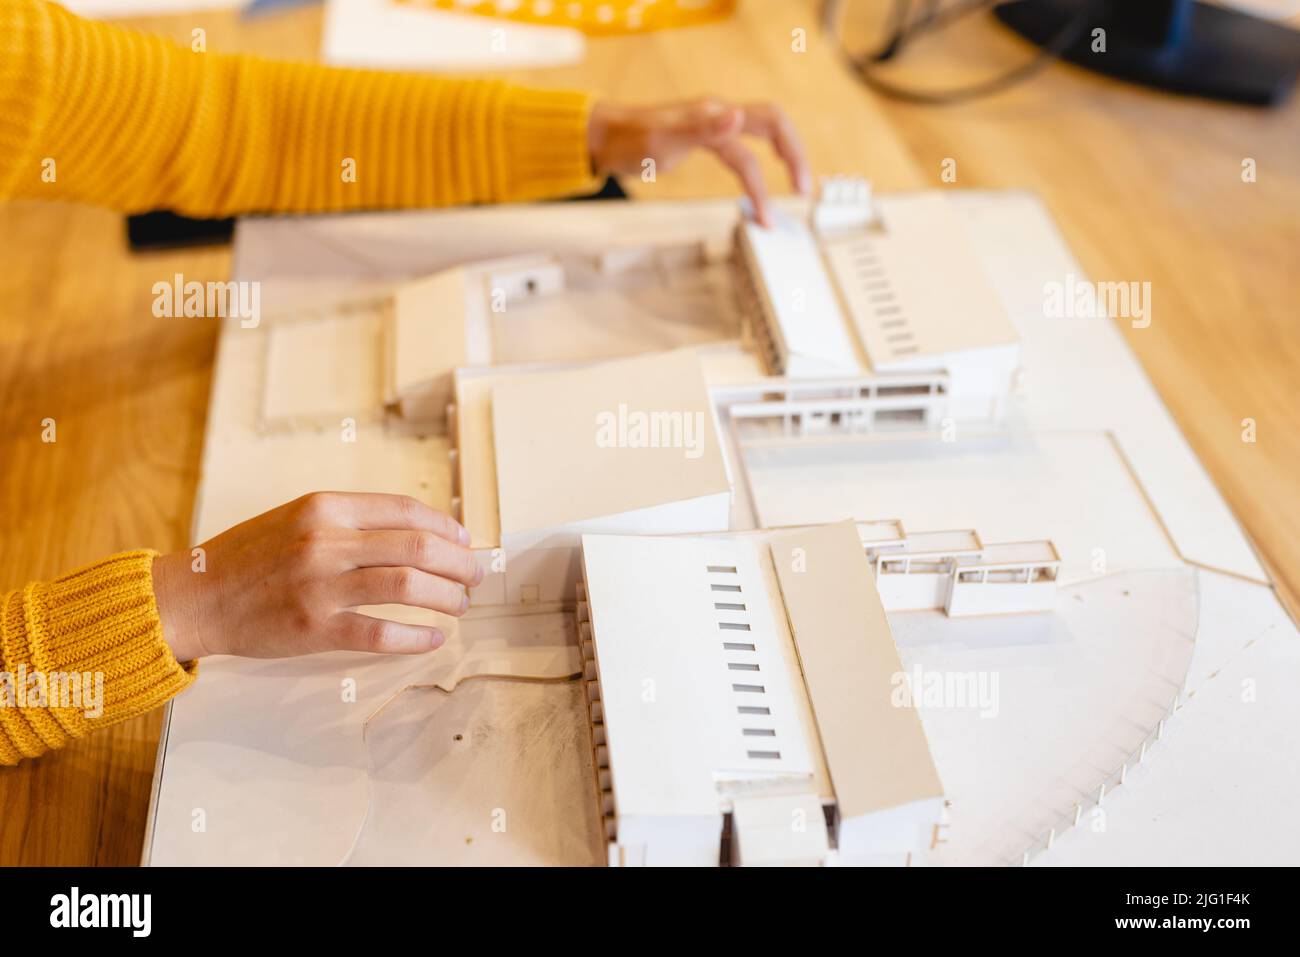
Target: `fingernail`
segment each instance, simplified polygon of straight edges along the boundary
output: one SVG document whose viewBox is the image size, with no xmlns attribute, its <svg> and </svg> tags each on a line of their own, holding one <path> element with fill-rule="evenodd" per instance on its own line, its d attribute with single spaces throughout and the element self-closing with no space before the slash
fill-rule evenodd
<svg viewBox="0 0 1300 957">
<path fill-rule="evenodd" d="M 431 638 L 429 651 L 433 651 L 441 647 L 445 642 L 445 634 L 440 630 L 434 629 L 430 637 Z"/>
<path fill-rule="evenodd" d="M 471 541 L 470 532 L 463 526 L 458 526 L 458 538 L 461 545 L 468 546 Z"/>
<path fill-rule="evenodd" d="M 460 614 L 463 614 L 469 609 L 470 601 L 468 594 L 462 596 L 462 600 L 460 610 Z"/>
<path fill-rule="evenodd" d="M 482 566 L 478 565 L 476 568 L 476 572 L 473 585 L 477 585 L 482 582 L 485 576 L 485 572 Z"/>
</svg>

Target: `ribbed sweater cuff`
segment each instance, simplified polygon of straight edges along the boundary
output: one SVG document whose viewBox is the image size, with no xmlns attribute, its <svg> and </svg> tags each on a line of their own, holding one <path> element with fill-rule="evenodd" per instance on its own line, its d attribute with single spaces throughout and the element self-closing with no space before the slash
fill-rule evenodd
<svg viewBox="0 0 1300 957">
<path fill-rule="evenodd" d="M 6 597 L 0 623 L 5 667 L 11 676 L 5 705 L 0 711 L 0 763 L 14 763 L 18 757 L 37 755 L 102 726 L 119 722 L 157 707 L 194 682 L 197 663 L 178 664 L 165 641 L 153 591 L 152 570 L 155 551 L 135 551 L 115 555 L 50 582 L 34 583 Z M 21 676 L 25 687 L 14 687 Z"/>
<path fill-rule="evenodd" d="M 593 100 L 589 94 L 570 91 L 541 90 L 510 86 L 507 90 L 501 121 L 502 148 L 506 157 L 507 183 L 504 192 L 506 198 L 517 201 L 573 194 L 595 190 L 599 178 L 593 173 L 588 146 L 588 123 Z"/>
</svg>

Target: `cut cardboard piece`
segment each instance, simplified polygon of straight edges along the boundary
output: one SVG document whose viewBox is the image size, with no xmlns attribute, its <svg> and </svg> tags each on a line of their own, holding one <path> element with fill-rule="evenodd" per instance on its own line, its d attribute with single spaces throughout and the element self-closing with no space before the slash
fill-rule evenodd
<svg viewBox="0 0 1300 957">
<path fill-rule="evenodd" d="M 552 256 L 530 255 L 491 260 L 446 270 L 399 285 L 385 303 L 385 404 L 406 423 L 419 428 L 438 428 L 444 425 L 447 409 L 454 396 L 453 373 L 458 367 L 488 366 L 495 360 L 489 313 L 522 304 L 526 300 L 563 291 L 564 271 Z"/>
<path fill-rule="evenodd" d="M 468 362 L 468 291 L 465 270 L 452 269 L 399 286 L 389 301 L 385 316 L 385 404 L 408 421 L 440 421 L 452 399 L 452 370 Z"/>
<path fill-rule="evenodd" d="M 492 423 L 496 458 L 500 521 L 503 535 L 540 532 L 580 522 L 670 505 L 729 498 L 730 486 L 714 421 L 714 413 L 698 356 L 687 349 L 565 371 L 500 380 L 492 389 Z M 725 508 L 714 513 L 723 516 L 704 528 L 666 524 L 661 533 L 726 530 Z"/>
<path fill-rule="evenodd" d="M 772 557 L 836 797 L 839 815 L 839 850 L 847 855 L 904 852 L 926 845 L 943 812 L 943 789 L 916 709 L 897 705 L 895 690 L 904 670 L 855 525 L 847 522 L 797 531 L 774 539 Z"/>
<path fill-rule="evenodd" d="M 584 533 L 667 534 L 725 531 L 730 525 L 731 485 L 700 360 L 691 350 L 678 351 L 561 370 L 495 377 L 490 387 L 491 459 L 482 440 L 485 395 L 478 391 L 474 408 L 462 414 L 467 426 L 480 430 L 469 451 L 481 471 L 463 506 L 475 548 L 498 547 L 503 551 L 494 569 L 505 582 L 486 581 L 475 593 L 476 600 L 496 592 L 506 604 L 569 602 L 578 579 L 577 548 Z M 495 481 L 495 497 L 482 477 L 490 465 Z M 493 531 L 493 504 L 499 541 L 477 539 Z"/>
<path fill-rule="evenodd" d="M 452 443 L 453 509 L 455 516 L 470 533 L 472 547 L 476 549 L 500 548 L 501 541 L 496 480 L 496 464 L 492 430 L 492 386 L 501 377 L 498 373 L 457 370 L 454 376 L 455 401 L 450 422 Z"/>
</svg>

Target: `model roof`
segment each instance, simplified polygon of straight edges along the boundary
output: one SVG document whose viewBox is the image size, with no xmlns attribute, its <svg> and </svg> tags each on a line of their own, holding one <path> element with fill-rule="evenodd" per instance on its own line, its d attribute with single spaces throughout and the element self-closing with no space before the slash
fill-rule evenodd
<svg viewBox="0 0 1300 957">
<path fill-rule="evenodd" d="M 519 376 L 497 381 L 492 387 L 492 418 L 501 534 L 527 532 L 731 492 L 700 358 L 688 349 L 560 371 Z"/>
</svg>

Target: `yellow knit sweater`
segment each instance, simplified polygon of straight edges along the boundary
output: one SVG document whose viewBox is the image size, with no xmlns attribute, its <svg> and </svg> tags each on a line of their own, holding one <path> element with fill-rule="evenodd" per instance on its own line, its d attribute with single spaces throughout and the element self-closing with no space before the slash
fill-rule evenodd
<svg viewBox="0 0 1300 957">
<path fill-rule="evenodd" d="M 141 551 L 119 554 L 48 583 L 35 583 L 4 596 L 0 609 L 0 764 L 14 764 L 24 757 L 34 757 L 94 730 L 152 709 L 191 684 L 196 666 L 178 664 L 164 640 L 152 587 L 153 552 Z"/>
<path fill-rule="evenodd" d="M 338 69 L 200 52 L 106 24 L 87 22 L 44 0 L 0 0 L 0 197 L 74 200 L 131 212 L 162 208 L 198 216 L 456 204 L 527 199 L 576 192 L 593 185 L 586 137 L 590 100 L 584 93 L 529 90 L 505 83 Z M 119 554 L 51 582 L 33 584 L 0 597 L 0 764 L 12 764 L 159 705 L 193 681 L 195 668 L 177 663 L 164 641 L 152 587 L 152 551 Z"/>
<path fill-rule="evenodd" d="M 202 52 L 108 24 L 87 22 L 44 0 L 0 0 L 0 198 L 67 199 L 133 212 L 161 208 L 198 216 L 458 204 L 518 200 L 573 193 L 593 184 L 586 137 L 590 98 L 583 93 L 533 90 L 495 81 L 442 79 L 423 75 L 340 69 Z"/>
</svg>

